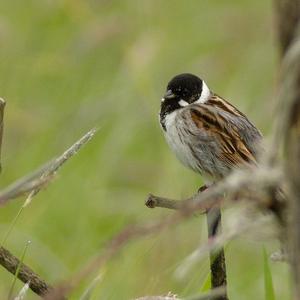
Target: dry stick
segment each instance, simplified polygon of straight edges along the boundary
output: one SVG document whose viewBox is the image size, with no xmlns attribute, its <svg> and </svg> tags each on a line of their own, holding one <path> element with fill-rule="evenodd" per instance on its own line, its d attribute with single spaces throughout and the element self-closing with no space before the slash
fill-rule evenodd
<svg viewBox="0 0 300 300">
<path fill-rule="evenodd" d="M 150 194 L 148 198 L 145 203 L 145 205 L 149 208 L 157 208 L 155 207 L 167 208 L 171 209 L 176 210 L 180 209 L 183 205 L 183 201 L 174 200 L 166 198 L 161 197 L 157 197 L 151 194 Z"/>
<path fill-rule="evenodd" d="M 0 192 L 0 205 L 6 204 L 9 200 L 14 199 L 23 194 L 30 192 L 30 197 L 28 197 L 29 201 L 40 191 L 42 187 L 52 179 L 57 171 L 62 165 L 79 151 L 81 147 L 91 140 L 97 129 L 92 129 L 77 141 L 61 155 L 47 163 L 36 171 L 18 180 L 7 188 Z M 51 290 L 51 287 L 27 266 L 21 262 L 18 278 L 25 283 L 30 282 L 29 287 L 36 293 L 41 296 L 43 296 Z M 0 247 L 0 264 L 6 269 L 13 274 L 15 274 L 19 263 L 19 260 L 6 249 L 4 247 Z M 0 129 L 0 135 L 1 133 L 1 127 Z M 25 202 L 25 205 L 29 204 Z M 60 298 L 64 300 L 64 297 Z"/>
<path fill-rule="evenodd" d="M 6 249 L 2 247 L 0 247 L 0 264 L 8 271 L 13 274 L 15 274 L 19 265 L 20 265 L 19 274 L 18 272 L 18 277 L 21 281 L 25 283 L 30 282 L 29 285 L 31 289 L 32 290 L 37 294 L 41 296 L 46 295 L 53 288 L 48 284 L 38 275 L 30 268 L 23 263 L 20 263 L 20 260 L 11 253 Z"/>
</svg>

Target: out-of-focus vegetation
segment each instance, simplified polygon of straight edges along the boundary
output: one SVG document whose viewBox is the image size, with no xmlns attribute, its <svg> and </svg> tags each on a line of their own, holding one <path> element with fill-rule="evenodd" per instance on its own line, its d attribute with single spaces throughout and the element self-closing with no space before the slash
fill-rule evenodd
<svg viewBox="0 0 300 300">
<path fill-rule="evenodd" d="M 276 60 L 276 49 L 273 25 L 271 1 L 249 0 L 137 1 L 35 0 L 21 1 L 0 1 L 0 95 L 7 101 L 3 150 L 3 172 L 1 178 L 2 187 L 58 154 L 91 127 L 98 126 L 100 130 L 94 139 L 62 169 L 57 179 L 26 208 L 6 243 L 7 247 L 17 255 L 21 254 L 27 239 L 32 241 L 25 258 L 26 262 L 49 282 L 66 279 L 103 248 L 107 240 L 127 224 L 153 220 L 171 213 L 160 209 L 151 210 L 144 208 L 144 201 L 148 192 L 175 198 L 183 198 L 194 193 L 202 182 L 200 177 L 183 168 L 169 150 L 160 131 L 157 117 L 161 96 L 170 77 L 181 72 L 193 72 L 205 78 L 211 88 L 238 106 L 267 134 L 271 130 Z M 174 279 L 174 271 L 178 265 L 200 242 L 206 240 L 206 228 L 201 216 L 195 217 L 181 225 L 149 238 L 131 243 L 102 270 L 104 276 L 94 291 L 93 299 L 127 299 L 148 294 L 163 294 L 169 291 L 184 296 L 199 292 L 208 272 L 208 261 L 203 261 L 183 280 Z M 264 259 L 261 242 L 240 240 L 228 244 L 226 251 L 230 299 L 264 299 Z M 277 299 L 289 299 L 289 288 L 286 265 L 270 264 Z M 17 200 L 1 208 L 1 236 L 5 234 L 23 201 Z M 12 274 L 0 269 L 0 295 L 7 295 L 13 279 Z M 76 300 L 92 279 L 91 277 L 72 295 Z M 266 240 L 265 245 L 268 253 L 277 248 L 277 243 Z M 29 299 L 35 299 L 34 294 L 30 292 Z"/>
</svg>

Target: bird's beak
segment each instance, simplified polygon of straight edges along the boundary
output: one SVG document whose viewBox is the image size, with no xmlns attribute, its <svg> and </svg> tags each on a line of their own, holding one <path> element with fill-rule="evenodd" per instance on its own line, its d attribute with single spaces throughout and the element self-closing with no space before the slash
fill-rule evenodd
<svg viewBox="0 0 300 300">
<path fill-rule="evenodd" d="M 166 99 L 172 99 L 176 97 L 171 90 L 167 90 L 163 98 Z"/>
</svg>

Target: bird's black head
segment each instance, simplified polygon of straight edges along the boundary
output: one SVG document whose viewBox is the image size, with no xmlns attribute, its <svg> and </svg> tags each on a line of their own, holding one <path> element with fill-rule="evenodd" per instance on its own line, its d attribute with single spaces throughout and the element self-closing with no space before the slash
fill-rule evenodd
<svg viewBox="0 0 300 300">
<path fill-rule="evenodd" d="M 165 100 L 173 96 L 175 98 L 180 99 L 178 100 L 183 100 L 189 104 L 194 102 L 198 100 L 200 97 L 202 92 L 203 82 L 200 78 L 192 74 L 186 73 L 182 74 L 180 74 L 171 79 L 167 86 L 167 92 L 166 90 Z"/>
<path fill-rule="evenodd" d="M 204 81 L 198 77 L 192 74 L 187 73 L 183 73 L 178 75 L 171 79 L 167 86 L 165 94 L 161 101 L 161 108 L 160 115 L 161 123 L 164 122 L 166 115 L 176 110 L 184 107 L 197 101 L 197 102 L 204 103 L 210 95 L 210 92 Z"/>
</svg>

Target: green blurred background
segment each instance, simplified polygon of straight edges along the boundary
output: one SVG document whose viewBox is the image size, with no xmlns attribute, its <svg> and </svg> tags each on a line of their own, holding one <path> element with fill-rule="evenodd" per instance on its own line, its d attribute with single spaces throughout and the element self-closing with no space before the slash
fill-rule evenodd
<svg viewBox="0 0 300 300">
<path fill-rule="evenodd" d="M 201 178 L 180 165 L 168 149 L 158 124 L 158 112 L 161 98 L 168 80 L 174 75 L 183 72 L 193 72 L 206 79 L 210 87 L 236 105 L 251 118 L 266 136 L 272 127 L 272 112 L 277 64 L 276 44 L 272 2 L 257 0 L 148 1 L 128 0 L 124 1 L 50 0 L 1 0 L 0 5 L 0 96 L 7 100 L 2 160 L 3 164 L 2 187 L 29 172 L 64 150 L 89 129 L 97 125 L 101 129 L 92 141 L 75 157 L 66 164 L 46 190 L 40 193 L 23 212 L 5 245 L 16 255 L 20 256 L 27 240 L 31 240 L 25 261 L 49 282 L 53 283 L 71 276 L 104 247 L 106 241 L 128 224 L 155 220 L 172 213 L 161 209 L 149 210 L 143 205 L 148 192 L 175 198 L 184 198 L 194 193 L 201 184 Z M 94 291 L 92 299 L 128 299 L 149 294 L 164 294 L 169 291 L 185 296 L 200 292 L 208 271 L 208 262 L 203 260 L 181 281 L 174 277 L 175 268 L 201 242 L 207 240 L 204 217 L 194 217 L 181 225 L 137 242 L 132 242 L 105 267 L 103 278 Z M 266 245 L 268 253 L 279 247 L 274 241 L 254 241 L 245 237 L 229 244 L 226 250 L 230 299 L 264 299 L 262 244 Z M 277 299 L 289 299 L 289 286 L 287 269 L 284 265 L 271 264 Z M 0 235 L 4 236 L 23 202 L 21 198 L 1 208 Z M 0 296 L 6 297 L 13 278 L 8 272 L 0 268 Z M 78 299 L 95 274 L 73 293 L 71 299 Z M 27 299 L 38 299 L 29 291 Z M 16 291 L 23 285 L 18 282 Z"/>
</svg>

